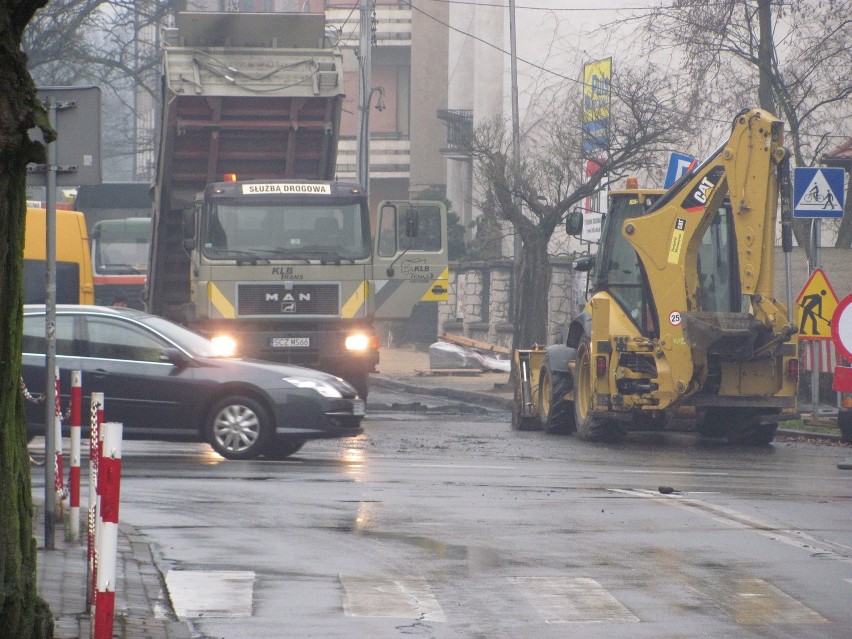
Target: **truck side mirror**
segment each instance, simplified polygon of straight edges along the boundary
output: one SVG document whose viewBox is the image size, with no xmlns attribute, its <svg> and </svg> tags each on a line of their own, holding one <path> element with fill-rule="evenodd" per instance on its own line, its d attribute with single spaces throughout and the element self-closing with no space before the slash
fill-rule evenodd
<svg viewBox="0 0 852 639">
<path fill-rule="evenodd" d="M 569 213 L 566 219 L 566 234 L 573 236 L 577 236 L 581 235 L 583 227 L 583 212 L 574 210 L 573 212 Z"/>
<path fill-rule="evenodd" d="M 593 268 L 595 263 L 596 255 L 592 255 L 590 256 L 586 256 L 579 258 L 574 262 L 573 267 L 574 270 L 580 272 L 588 272 Z"/>
<path fill-rule="evenodd" d="M 195 237 L 195 231 L 196 227 L 195 223 L 196 219 L 196 207 L 191 207 L 183 210 L 183 230 L 184 246 L 186 246 L 188 240 L 190 243 L 190 248 L 193 248 Z"/>
</svg>

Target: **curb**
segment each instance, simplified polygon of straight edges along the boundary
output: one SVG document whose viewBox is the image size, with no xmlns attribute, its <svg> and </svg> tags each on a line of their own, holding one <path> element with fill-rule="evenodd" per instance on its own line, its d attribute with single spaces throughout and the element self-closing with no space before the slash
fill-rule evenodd
<svg viewBox="0 0 852 639">
<path fill-rule="evenodd" d="M 438 397 L 464 402 L 471 403 L 488 408 L 511 411 L 514 399 L 480 391 L 469 391 L 439 387 L 418 386 L 414 384 L 398 381 L 381 375 L 371 374 L 371 383 L 377 387 Z M 828 441 L 835 442 L 842 441 L 842 435 L 837 434 L 819 433 L 779 428 L 776 434 L 786 436 L 803 438 L 818 441 Z"/>
<path fill-rule="evenodd" d="M 397 381 L 381 375 L 371 374 L 370 382 L 377 387 L 408 392 L 417 394 L 435 396 L 462 402 L 470 403 L 487 408 L 507 410 L 511 410 L 513 402 L 511 398 L 503 397 L 499 395 L 480 391 L 471 391 L 438 387 L 421 386 L 409 383 Z"/>
</svg>

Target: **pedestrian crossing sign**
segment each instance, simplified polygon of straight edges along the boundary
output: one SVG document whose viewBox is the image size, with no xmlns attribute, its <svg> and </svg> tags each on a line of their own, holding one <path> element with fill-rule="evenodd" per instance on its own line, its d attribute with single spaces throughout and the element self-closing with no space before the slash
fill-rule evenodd
<svg viewBox="0 0 852 639">
<path fill-rule="evenodd" d="M 794 218 L 841 218 L 843 214 L 845 195 L 844 191 L 845 171 L 841 168 L 828 168 L 800 167 L 795 169 L 793 189 L 794 193 Z"/>
<path fill-rule="evenodd" d="M 796 300 L 795 313 L 799 340 L 832 340 L 831 319 L 838 305 L 838 299 L 825 274 L 821 268 L 815 268 Z"/>
</svg>

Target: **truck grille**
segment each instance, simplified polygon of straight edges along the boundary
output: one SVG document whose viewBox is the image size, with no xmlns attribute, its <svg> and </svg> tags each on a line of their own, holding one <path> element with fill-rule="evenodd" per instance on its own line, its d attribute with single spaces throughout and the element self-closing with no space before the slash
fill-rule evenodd
<svg viewBox="0 0 852 639">
<path fill-rule="evenodd" d="M 271 283 L 269 284 L 237 284 L 237 315 L 242 317 L 249 316 L 260 316 L 339 317 L 340 301 L 339 283 L 299 283 L 285 284 Z"/>
</svg>

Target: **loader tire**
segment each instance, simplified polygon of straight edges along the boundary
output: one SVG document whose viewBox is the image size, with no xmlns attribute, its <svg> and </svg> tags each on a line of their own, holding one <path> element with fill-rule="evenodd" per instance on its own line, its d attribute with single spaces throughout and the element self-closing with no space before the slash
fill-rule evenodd
<svg viewBox="0 0 852 639">
<path fill-rule="evenodd" d="M 702 437 L 718 439 L 726 437 L 728 430 L 727 424 L 734 418 L 730 410 L 720 409 L 707 409 L 699 420 L 697 430 Z"/>
<path fill-rule="evenodd" d="M 592 415 L 593 397 L 592 373 L 590 351 L 588 339 L 584 339 L 577 352 L 577 362 L 575 370 L 575 396 L 574 407 L 576 431 L 580 438 L 589 441 L 618 442 L 624 439 L 627 433 L 625 427 L 617 422 Z"/>
<path fill-rule="evenodd" d="M 569 434 L 576 431 L 576 426 L 573 402 L 564 399 L 565 394 L 573 389 L 572 379 L 568 373 L 552 370 L 549 358 L 545 356 L 539 379 L 538 413 L 543 428 L 547 434 Z"/>
<path fill-rule="evenodd" d="M 766 424 L 760 423 L 760 414 L 744 415 L 739 423 L 732 423 L 727 436 L 728 441 L 732 444 L 747 446 L 765 446 L 770 444 L 774 440 L 778 427 L 778 423 Z"/>
</svg>

